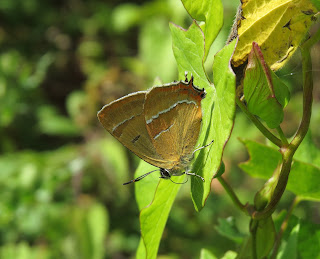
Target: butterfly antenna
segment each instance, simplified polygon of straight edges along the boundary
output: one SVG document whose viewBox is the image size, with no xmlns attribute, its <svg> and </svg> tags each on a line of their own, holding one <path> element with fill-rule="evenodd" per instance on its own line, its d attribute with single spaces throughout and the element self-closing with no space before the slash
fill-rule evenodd
<svg viewBox="0 0 320 259">
<path fill-rule="evenodd" d="M 160 170 L 158 169 L 151 171 L 136 178 L 128 182 L 122 184 L 125 185 L 139 181 L 145 177 L 153 172 Z"/>
<path fill-rule="evenodd" d="M 208 144 L 207 144 L 204 146 L 198 148 L 193 151 L 193 154 L 198 151 L 209 146 L 210 145 L 215 141 L 213 140 Z"/>
</svg>

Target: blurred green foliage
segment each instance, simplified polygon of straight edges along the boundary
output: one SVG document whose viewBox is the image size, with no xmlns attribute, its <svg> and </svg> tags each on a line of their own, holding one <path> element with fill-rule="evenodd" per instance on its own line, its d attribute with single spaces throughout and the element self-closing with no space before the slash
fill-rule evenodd
<svg viewBox="0 0 320 259">
<path fill-rule="evenodd" d="M 12 259 L 45 258 L 126 258 L 133 257 L 139 241 L 139 226 L 138 209 L 134 199 L 133 185 L 124 187 L 122 183 L 131 179 L 138 160 L 107 134 L 97 122 L 96 113 L 103 105 L 128 93 L 148 88 L 157 76 L 165 83 L 178 79 L 177 68 L 173 57 L 169 25 L 171 21 L 187 29 L 191 21 L 179 0 L 126 1 L 72 1 L 0 0 L 0 258 Z M 231 224 L 237 228 L 239 238 L 247 231 L 248 220 L 237 211 L 218 185 L 213 182 L 213 193 L 201 213 L 196 213 L 190 199 L 188 183 L 182 187 L 169 218 L 159 251 L 163 258 L 193 258 L 200 255 L 200 250 L 205 247 L 207 254 L 223 255 L 227 250 L 236 250 L 236 245 L 226 234 L 220 235 L 224 222 L 218 219 L 233 215 L 237 220 Z M 251 192 L 261 181 L 250 179 L 235 166 L 247 158 L 244 148 L 237 140 L 237 136 L 256 138 L 260 136 L 241 113 L 236 119 L 234 131 L 225 153 L 226 174 L 243 200 L 252 199 Z M 207 63 L 212 64 L 213 54 L 224 45 L 237 7 L 236 1 L 224 1 L 225 24 L 208 56 Z M 292 93 L 298 96 L 301 85 L 301 75 L 289 75 L 299 71 L 299 57 L 294 57 L 288 67 L 280 72 L 280 77 L 286 79 Z M 284 122 L 288 135 L 296 127 L 301 98 L 294 98 L 288 108 L 288 115 Z M 306 204 L 305 209 L 299 216 L 308 217 L 319 223 L 319 209 Z M 319 123 L 319 104 L 315 103 L 313 125 Z M 280 207 L 289 203 L 292 195 L 286 194 Z M 314 139 L 319 140 L 319 131 L 314 131 Z"/>
</svg>

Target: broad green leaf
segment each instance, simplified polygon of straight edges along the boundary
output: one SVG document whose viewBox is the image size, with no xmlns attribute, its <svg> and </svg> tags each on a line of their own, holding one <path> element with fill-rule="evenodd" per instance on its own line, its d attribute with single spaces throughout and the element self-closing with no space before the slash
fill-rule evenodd
<svg viewBox="0 0 320 259">
<path fill-rule="evenodd" d="M 184 80 L 186 71 L 194 76 L 194 84 L 200 88 L 205 88 L 206 90 L 210 87 L 210 83 L 207 78 L 206 74 L 203 67 L 204 49 L 204 36 L 202 31 L 196 22 L 194 21 L 190 27 L 186 30 L 170 22 L 170 26 L 173 44 L 173 50 L 177 65 L 178 64 L 179 78 Z"/>
<path fill-rule="evenodd" d="M 200 259 L 217 259 L 217 257 L 212 254 L 209 250 L 202 248 L 204 249 L 201 249 Z"/>
<path fill-rule="evenodd" d="M 282 238 L 283 242 L 282 242 L 284 246 L 282 250 L 285 250 L 286 243 L 289 239 L 291 235 L 294 228 L 298 225 L 300 226 L 298 237 L 298 244 L 297 251 L 298 249 L 299 258 L 303 259 L 307 259 L 311 258 L 318 259 L 320 258 L 320 225 L 309 221 L 301 220 L 294 215 L 291 215 L 287 223 L 287 227 L 284 233 Z M 283 210 L 275 219 L 276 231 L 279 231 L 282 224 L 285 219 L 287 212 Z"/>
<path fill-rule="evenodd" d="M 297 254 L 298 246 L 297 247 L 298 242 L 298 238 L 300 227 L 300 223 L 298 223 L 292 230 L 290 234 L 289 238 L 286 244 L 279 252 L 277 259 L 286 259 L 288 258 L 293 259 L 297 258 Z"/>
<path fill-rule="evenodd" d="M 219 170 L 222 160 L 223 150 L 230 136 L 234 122 L 235 106 L 235 76 L 230 67 L 230 60 L 236 44 L 236 40 L 225 47 L 215 55 L 213 66 L 213 80 L 215 88 L 211 87 L 207 90 L 207 97 L 203 101 L 203 118 L 202 133 L 200 134 L 199 141 L 203 145 L 207 144 L 214 140 L 214 143 L 208 147 L 202 150 L 194 162 L 193 171 L 199 175 L 203 175 L 206 180 L 206 183 L 201 183 L 193 178 L 191 184 L 193 201 L 197 210 L 200 210 L 204 205 L 210 191 L 212 178 L 215 177 Z"/>
<path fill-rule="evenodd" d="M 315 224 L 311 222 L 307 222 L 301 221 L 300 223 L 300 227 L 298 241 L 298 253 L 300 257 L 298 258 L 306 259 L 310 258 L 319 259 L 320 257 L 320 226 L 319 224 Z"/>
<path fill-rule="evenodd" d="M 108 215 L 106 210 L 105 207 L 100 204 L 97 203 L 92 206 L 88 212 L 87 218 L 86 220 L 88 232 L 88 236 L 90 237 L 89 243 L 91 244 L 91 253 L 90 258 L 95 259 L 99 259 L 104 257 L 104 244 L 106 233 L 108 229 Z"/>
<path fill-rule="evenodd" d="M 205 53 L 203 61 L 206 59 L 212 44 L 219 32 L 223 24 L 223 8 L 221 0 L 202 0 L 198 1 L 192 0 L 181 0 L 184 6 L 192 18 L 198 21 L 202 21 L 205 23 L 201 27 L 204 33 L 205 41 Z"/>
<path fill-rule="evenodd" d="M 265 62 L 264 58 L 259 47 L 256 43 L 253 43 L 251 51 L 248 58 L 248 63 L 245 74 L 243 85 L 245 99 L 247 103 L 248 110 L 252 113 L 258 116 L 265 121 L 270 128 L 277 128 L 283 119 L 283 109 L 289 101 L 289 92 L 286 85 L 282 83 L 280 79 L 270 69 Z"/>
<path fill-rule="evenodd" d="M 156 258 L 159 246 L 163 231 L 173 203 L 178 191 L 182 185 L 174 184 L 170 181 L 163 179 L 161 179 L 159 183 L 152 203 L 141 211 L 140 216 L 141 233 L 145 249 L 146 258 L 149 259 Z M 143 248 L 142 249 L 139 244 L 139 254 L 144 254 Z M 180 179 L 183 177 L 179 177 Z"/>
<path fill-rule="evenodd" d="M 239 244 L 242 242 L 245 235 L 239 232 L 235 223 L 235 219 L 232 217 L 230 217 L 226 219 L 218 218 L 219 225 L 215 227 L 219 234 L 226 237 L 231 240 Z"/>
<path fill-rule="evenodd" d="M 319 167 L 320 167 L 320 150 L 315 144 L 312 138 L 312 135 L 310 130 L 309 130 L 305 137 L 303 141 L 297 150 L 294 157 L 298 160 L 307 163 L 311 163 Z"/>
<path fill-rule="evenodd" d="M 142 180 L 134 183 L 135 187 L 135 195 L 138 206 L 140 211 L 151 203 L 154 197 L 159 180 L 160 172 L 155 171 L 146 177 Z M 137 169 L 134 177 L 136 178 L 144 174 L 154 170 L 157 170 L 157 168 L 153 166 L 142 160 L 141 160 Z"/>
<path fill-rule="evenodd" d="M 155 171 L 142 180 L 135 183 L 135 194 L 137 203 L 140 211 L 140 215 L 141 237 L 138 249 L 136 254 L 137 258 L 154 258 L 156 257 L 161 238 L 172 204 L 181 185 L 172 183 L 170 180 L 164 180 L 166 179 L 159 180 L 160 175 L 160 171 Z M 158 169 L 142 160 L 141 160 L 134 177 L 137 177 L 146 173 Z M 183 182 L 184 176 L 172 177 L 176 182 Z"/>
<path fill-rule="evenodd" d="M 316 165 L 309 163 L 305 163 L 294 159 L 292 165 L 287 186 L 287 189 L 294 193 L 302 199 L 311 200 L 320 200 L 320 191 L 319 187 L 320 181 L 320 168 Z M 250 155 L 250 160 L 244 163 L 240 164 L 240 168 L 250 175 L 254 177 L 265 179 L 269 179 L 278 165 L 281 161 L 281 154 L 277 150 L 267 146 L 248 140 L 244 140 L 243 142 L 247 149 Z"/>
<path fill-rule="evenodd" d="M 172 24 L 170 26 L 172 33 L 174 54 L 178 65 L 179 75 L 183 79 L 185 71 L 193 74 L 194 78 L 194 84 L 201 88 L 205 88 L 207 93 L 206 97 L 202 102 L 203 121 L 202 128 L 198 142 L 202 146 L 209 144 L 213 139 L 214 143 L 207 147 L 196 153 L 192 169 L 193 172 L 204 177 L 205 183 L 194 177 L 191 178 L 191 189 L 192 197 L 196 210 L 201 210 L 210 192 L 212 178 L 216 174 L 220 167 L 223 149 L 230 135 L 233 123 L 235 108 L 235 75 L 230 69 L 229 64 L 236 42 L 229 44 L 215 56 L 215 60 L 213 66 L 214 81 L 215 87 L 211 85 L 207 78 L 203 68 L 204 46 L 204 41 L 203 34 L 198 25 L 194 22 L 187 31 Z"/>
<path fill-rule="evenodd" d="M 136 254 L 136 258 L 140 258 L 138 259 L 142 258 L 140 259 L 146 258 L 146 248 L 144 244 L 143 238 L 141 236 L 138 248 Z"/>
<path fill-rule="evenodd" d="M 254 0 L 244 0 L 241 7 L 242 11 L 241 16 L 238 22 L 238 31 L 239 41 L 233 59 L 233 65 L 239 66 L 245 62 L 250 51 L 252 42 L 257 42 L 261 48 L 267 63 L 273 71 L 281 68 L 297 49 L 315 19 L 314 15 L 316 11 L 315 7 L 307 0 L 272 0 L 268 1 Z"/>
</svg>

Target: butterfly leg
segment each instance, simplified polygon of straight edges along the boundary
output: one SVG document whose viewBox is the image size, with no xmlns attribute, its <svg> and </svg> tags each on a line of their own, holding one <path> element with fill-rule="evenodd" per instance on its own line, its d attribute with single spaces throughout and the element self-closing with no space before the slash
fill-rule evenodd
<svg viewBox="0 0 320 259">
<path fill-rule="evenodd" d="M 185 172 L 186 176 L 187 175 L 195 176 L 199 178 L 204 182 L 205 182 L 205 179 L 199 175 L 198 175 L 194 173 Z"/>
</svg>

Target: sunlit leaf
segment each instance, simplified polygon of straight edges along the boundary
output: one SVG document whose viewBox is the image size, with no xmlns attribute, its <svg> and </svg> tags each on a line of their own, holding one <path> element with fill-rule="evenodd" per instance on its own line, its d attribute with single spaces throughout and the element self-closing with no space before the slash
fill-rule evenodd
<svg viewBox="0 0 320 259">
<path fill-rule="evenodd" d="M 184 6 L 192 18 L 198 21 L 202 21 L 206 23 L 201 25 L 201 29 L 203 30 L 205 39 L 205 49 L 204 60 L 206 59 L 212 44 L 219 32 L 222 26 L 223 22 L 223 8 L 221 0 L 181 0 Z"/>
<path fill-rule="evenodd" d="M 316 11 L 315 7 L 307 0 L 272 0 L 268 1 L 250 0 L 246 0 L 242 2 L 242 10 L 241 17 L 238 23 L 239 44 L 237 46 L 233 60 L 233 65 L 238 66 L 245 62 L 250 51 L 252 42 L 257 42 L 261 48 L 267 63 L 273 71 L 281 68 L 297 49 L 313 22 Z"/>
<path fill-rule="evenodd" d="M 320 200 L 320 192 L 319 188 L 320 178 L 320 170 L 318 166 L 313 164 L 309 163 L 302 162 L 298 160 L 294 160 L 292 164 L 291 170 L 287 186 L 287 189 L 291 191 L 302 199 L 313 200 Z M 248 140 L 244 140 L 243 142 L 248 150 L 250 156 L 250 160 L 244 163 L 240 164 L 240 168 L 250 175 L 254 177 L 265 179 L 269 179 L 278 165 L 281 161 L 281 154 L 277 150 L 267 146 Z"/>
<path fill-rule="evenodd" d="M 230 217 L 226 219 L 219 218 L 221 219 L 218 219 L 219 224 L 220 225 L 216 226 L 216 230 L 220 233 L 220 235 L 224 236 L 231 240 L 232 240 L 237 243 L 241 243 L 242 242 L 245 235 L 239 232 L 239 231 L 237 228 L 235 221 L 235 219 L 231 217 Z"/>
<path fill-rule="evenodd" d="M 266 63 L 259 47 L 256 43 L 253 43 L 251 51 L 248 58 L 248 63 L 245 74 L 243 85 L 244 96 L 246 101 L 248 110 L 253 114 L 258 116 L 265 121 L 270 128 L 277 128 L 283 119 L 283 109 L 289 101 L 289 92 L 286 85 L 276 76 L 274 72 L 270 70 Z"/>
<path fill-rule="evenodd" d="M 210 191 L 212 179 L 219 169 L 221 162 L 222 152 L 231 132 L 234 117 L 235 107 L 235 77 L 233 73 L 230 69 L 229 62 L 233 52 L 236 42 L 229 44 L 215 56 L 213 67 L 214 81 L 215 87 L 210 83 L 207 78 L 203 68 L 204 44 L 204 40 L 202 32 L 198 25 L 194 22 L 187 31 L 172 24 L 170 26 L 172 33 L 174 54 L 178 65 L 179 75 L 183 79 L 185 71 L 193 73 L 194 79 L 194 84 L 201 88 L 205 88 L 207 93 L 206 97 L 202 102 L 203 121 L 202 128 L 198 142 L 201 147 L 213 141 L 215 142 L 194 155 L 195 157 L 192 169 L 193 172 L 204 177 L 205 181 L 204 183 L 195 177 L 191 178 L 191 189 L 192 197 L 195 207 L 199 211 L 203 207 Z"/>
<path fill-rule="evenodd" d="M 204 249 L 201 249 L 200 259 L 217 259 L 217 257 L 212 254 L 209 250 L 202 248 Z"/>
<path fill-rule="evenodd" d="M 229 64 L 236 43 L 235 41 L 226 46 L 219 52 L 215 56 L 213 67 L 213 77 L 214 87 L 207 88 L 208 95 L 203 101 L 203 120 L 202 131 L 198 141 L 204 145 L 210 143 L 213 139 L 214 143 L 208 147 L 202 150 L 194 163 L 194 172 L 198 174 L 203 175 L 206 180 L 206 183 L 201 183 L 195 179 L 192 179 L 192 196 L 196 209 L 199 210 L 203 207 L 210 192 L 212 178 L 216 176 L 221 166 L 223 151 L 231 133 L 234 121 L 235 107 L 235 75 L 231 70 Z"/>
<path fill-rule="evenodd" d="M 221 259 L 235 259 L 237 257 L 237 253 L 233 251 L 227 251 Z"/>
<path fill-rule="evenodd" d="M 300 224 L 297 224 L 292 230 L 290 234 L 289 238 L 287 242 L 282 248 L 279 252 L 279 254 L 277 258 L 282 259 L 290 258 L 294 259 L 297 258 L 298 254 L 297 255 L 298 245 L 297 247 L 298 241 L 298 237 L 300 228 Z"/>
<path fill-rule="evenodd" d="M 163 231 L 173 203 L 178 191 L 182 185 L 174 184 L 170 181 L 162 179 L 159 183 L 153 200 L 151 204 L 140 212 L 140 216 L 141 234 L 145 248 L 146 259 L 156 258 L 159 246 Z M 139 248 L 139 254 L 144 253 L 143 249 Z"/>
</svg>

